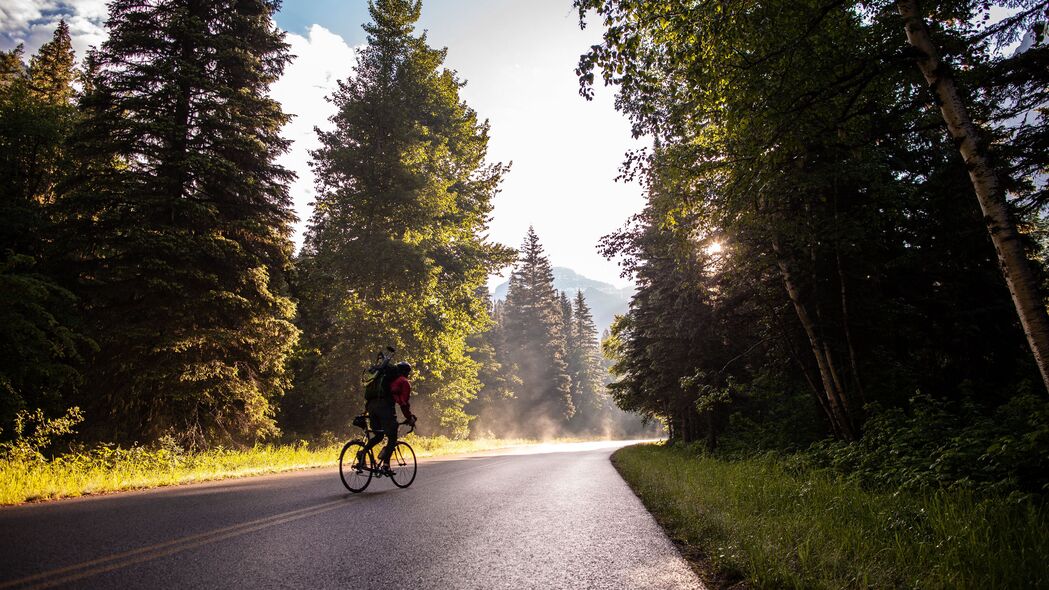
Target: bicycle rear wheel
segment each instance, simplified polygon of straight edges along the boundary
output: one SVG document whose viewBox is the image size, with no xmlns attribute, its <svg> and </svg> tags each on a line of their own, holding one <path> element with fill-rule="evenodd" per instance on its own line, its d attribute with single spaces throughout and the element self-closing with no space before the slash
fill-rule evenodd
<svg viewBox="0 0 1049 590">
<path fill-rule="evenodd" d="M 416 475 L 417 465 L 415 453 L 411 446 L 402 441 L 398 441 L 391 455 L 391 467 L 393 474 L 391 477 L 392 482 L 399 488 L 407 488 L 414 480 Z"/>
<path fill-rule="evenodd" d="M 360 441 L 349 441 L 343 448 L 340 454 L 339 463 L 340 478 L 347 489 L 354 493 L 362 492 L 369 484 L 372 478 L 375 461 L 370 451 L 365 452 L 365 444 Z M 363 461 L 358 465 L 358 456 L 363 457 Z"/>
</svg>

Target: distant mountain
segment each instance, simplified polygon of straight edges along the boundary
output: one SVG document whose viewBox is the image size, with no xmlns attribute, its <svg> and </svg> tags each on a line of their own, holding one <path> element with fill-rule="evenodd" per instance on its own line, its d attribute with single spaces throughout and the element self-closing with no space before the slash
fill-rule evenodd
<svg viewBox="0 0 1049 590">
<path fill-rule="evenodd" d="M 607 283 L 588 278 L 566 267 L 553 267 L 554 285 L 557 290 L 566 292 L 572 297 L 577 290 L 582 290 L 591 309 L 599 332 L 603 332 L 612 322 L 615 315 L 627 312 L 630 299 L 635 291 L 632 287 L 624 288 L 619 288 Z M 497 286 L 493 295 L 495 300 L 505 300 L 509 282 L 507 281 Z"/>
</svg>

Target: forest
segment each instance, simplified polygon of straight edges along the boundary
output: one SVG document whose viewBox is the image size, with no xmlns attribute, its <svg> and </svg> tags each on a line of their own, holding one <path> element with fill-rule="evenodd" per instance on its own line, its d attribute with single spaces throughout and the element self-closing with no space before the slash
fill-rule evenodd
<svg viewBox="0 0 1049 590">
<path fill-rule="evenodd" d="M 1046 221 L 1049 108 L 1045 4 L 1038 2 L 747 2 L 576 0 L 582 26 L 598 26 L 603 40 L 581 56 L 577 72 L 584 97 L 599 83 L 615 87 L 618 107 L 629 119 L 636 135 L 653 138 L 651 149 L 629 154 L 620 173 L 645 184 L 648 206 L 600 244 L 636 281 L 639 291 L 602 346 L 613 362 L 612 396 L 620 406 L 666 420 L 672 439 L 727 453 L 804 452 L 807 460 L 881 486 L 942 486 L 1039 495 L 1049 489 L 1049 406 L 1047 402 Z"/>
<path fill-rule="evenodd" d="M 581 27 L 599 27 L 602 42 L 582 51 L 576 72 L 584 99 L 601 83 L 616 90 L 616 106 L 651 147 L 627 154 L 619 174 L 644 189 L 647 206 L 597 245 L 638 287 L 628 311 L 600 336 L 583 293 L 558 293 L 540 237 L 530 229 L 518 250 L 487 239 L 494 199 L 510 165 L 487 160 L 490 126 L 459 96 L 463 82 L 417 28 L 421 2 L 374 0 L 365 45 L 329 99 L 337 109 L 311 158 L 317 194 L 302 249 L 295 251 L 288 184 L 296 173 L 276 163 L 290 145 L 279 133 L 290 117 L 267 92 L 291 59 L 272 1 L 116 0 L 109 5 L 108 40 L 84 56 L 74 56 L 66 23 L 32 57 L 19 47 L 0 56 L 0 165 L 3 169 L 0 353 L 0 438 L 7 441 L 58 428 L 80 443 L 149 444 L 169 440 L 188 450 L 343 434 L 361 408 L 360 377 L 377 350 L 390 344 L 415 366 L 415 409 L 430 432 L 460 439 L 481 436 L 626 436 L 664 425 L 671 441 L 718 453 L 799 453 L 814 464 L 880 483 L 967 487 L 1039 495 L 1049 486 L 1049 318 L 1046 314 L 1047 51 L 1044 6 L 1035 2 L 761 2 L 575 0 Z M 486 287 L 489 275 L 512 267 L 506 301 L 493 301 Z"/>
<path fill-rule="evenodd" d="M 615 436 L 643 430 L 642 420 L 615 407 L 605 390 L 607 372 L 592 314 L 582 293 L 558 293 L 539 238 L 530 230 L 520 252 L 485 238 L 494 196 L 510 166 L 486 160 L 489 126 L 458 95 L 464 82 L 443 65 L 446 56 L 415 29 L 421 3 L 386 0 L 372 2 L 367 44 L 329 99 L 337 108 L 312 157 L 317 197 L 302 248 L 295 252 L 289 183 L 296 173 L 276 163 L 290 145 L 279 133 L 290 117 L 268 93 L 293 56 L 272 18 L 279 2 L 178 0 L 146 3 L 118 0 L 109 4 L 108 39 L 85 56 L 74 55 L 65 21 L 28 62 L 22 47 L 3 53 L 0 83 L 0 160 L 3 182 L 0 293 L 0 440 L 32 440 L 87 443 L 134 445 L 172 444 L 187 450 L 346 435 L 353 417 L 363 411 L 362 378 L 376 351 L 392 345 L 414 365 L 414 407 L 426 432 L 457 438 L 476 436 L 566 437 Z M 512 266 L 508 301 L 493 303 L 486 288 L 488 276 Z"/>
</svg>

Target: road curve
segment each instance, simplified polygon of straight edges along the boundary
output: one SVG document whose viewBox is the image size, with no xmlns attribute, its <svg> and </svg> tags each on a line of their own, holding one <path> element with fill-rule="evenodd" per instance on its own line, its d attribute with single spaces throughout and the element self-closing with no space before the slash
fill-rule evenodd
<svg viewBox="0 0 1049 590">
<path fill-rule="evenodd" d="M 0 509 L 0 588 L 209 588 L 468 589 L 527 588 L 702 589 L 701 583 L 608 461 L 610 453 L 623 442 L 553 445 L 421 462 L 416 482 L 406 490 L 395 489 L 386 479 L 375 481 L 362 495 L 345 492 L 333 468 L 5 508 Z"/>
</svg>

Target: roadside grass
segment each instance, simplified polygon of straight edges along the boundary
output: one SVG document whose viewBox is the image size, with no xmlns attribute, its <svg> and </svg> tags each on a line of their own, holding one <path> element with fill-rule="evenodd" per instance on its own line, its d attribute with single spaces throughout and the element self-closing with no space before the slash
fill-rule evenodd
<svg viewBox="0 0 1049 590">
<path fill-rule="evenodd" d="M 704 568 L 712 567 L 730 581 L 749 588 L 1042 588 L 1049 587 L 1049 508 L 1045 504 L 994 498 L 977 498 L 965 492 L 931 491 L 923 494 L 868 491 L 824 472 L 791 468 L 784 460 L 770 456 L 737 460 L 720 459 L 665 445 L 640 445 L 622 448 L 613 455 L 613 463 L 652 513 L 674 539 L 685 544 L 685 554 Z"/>
<path fill-rule="evenodd" d="M 214 449 L 197 453 L 187 453 L 172 444 L 157 448 L 133 447 L 128 449 L 106 446 L 57 456 L 47 461 L 32 457 L 21 459 L 10 457 L 0 459 L 0 505 L 20 504 L 24 502 L 190 483 L 336 465 L 343 442 L 316 444 L 301 441 L 296 444 L 274 445 L 259 445 L 249 449 Z M 403 439 L 411 444 L 419 457 L 467 453 L 537 443 L 531 440 L 514 439 L 451 440 L 443 436 L 421 437 L 413 434 Z"/>
</svg>

